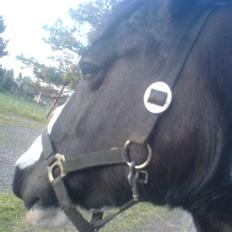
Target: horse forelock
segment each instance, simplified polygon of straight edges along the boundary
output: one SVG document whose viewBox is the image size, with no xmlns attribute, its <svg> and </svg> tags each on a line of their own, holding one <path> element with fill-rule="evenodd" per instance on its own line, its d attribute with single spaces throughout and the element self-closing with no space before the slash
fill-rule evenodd
<svg viewBox="0 0 232 232">
<path fill-rule="evenodd" d="M 138 11 L 142 11 L 142 14 L 138 14 L 133 17 L 134 21 L 130 23 L 135 25 L 144 17 L 143 21 L 146 21 L 146 26 L 148 31 L 152 31 L 155 35 L 164 33 L 166 35 L 167 31 L 170 30 L 170 26 L 178 29 L 178 25 L 182 19 L 183 15 L 188 15 L 190 11 L 192 11 L 196 5 L 200 5 L 203 7 L 207 5 L 212 4 L 218 0 L 125 0 L 123 1 L 119 1 L 119 3 L 114 5 L 110 11 L 106 13 L 101 22 L 97 25 L 96 29 L 89 34 L 89 43 L 91 48 L 96 42 L 106 37 L 111 36 L 111 32 L 119 23 L 129 19 L 133 14 Z"/>
<path fill-rule="evenodd" d="M 148 0 L 140 1 L 142 0 L 124 0 L 126 1 L 121 1 L 117 4 L 114 5 L 111 10 L 104 15 L 104 20 L 101 20 L 94 31 L 91 32 L 89 36 L 89 40 L 91 44 L 96 43 L 94 42 L 100 39 L 100 38 L 104 36 L 106 32 L 116 24 L 121 21 L 129 14 L 136 8 L 140 5 L 145 4 L 145 2 L 148 2 Z"/>
</svg>

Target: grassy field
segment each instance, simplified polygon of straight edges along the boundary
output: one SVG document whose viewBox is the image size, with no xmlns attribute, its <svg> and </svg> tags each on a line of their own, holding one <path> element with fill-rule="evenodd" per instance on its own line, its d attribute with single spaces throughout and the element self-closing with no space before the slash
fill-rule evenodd
<svg viewBox="0 0 232 232">
<path fill-rule="evenodd" d="M 39 106 L 37 111 L 36 114 L 34 113 L 35 107 L 35 102 L 31 102 L 24 99 L 20 97 L 11 95 L 11 94 L 4 92 L 0 92 L 0 125 L 9 124 L 15 125 L 23 123 L 23 118 L 39 121 L 37 122 L 46 122 L 45 116 L 46 114 L 46 108 L 41 106 Z"/>
<path fill-rule="evenodd" d="M 66 228 L 45 230 L 29 226 L 24 222 L 25 210 L 21 201 L 19 200 L 11 194 L 3 193 L 5 194 L 0 194 L 0 232 L 54 232 L 52 231 L 61 232 L 73 232 L 77 230 L 71 228 L 70 226 Z M 148 204 L 140 204 L 125 212 L 114 220 L 101 231 L 104 232 L 131 232 L 133 231 L 144 223 L 144 219 L 151 216 L 155 218 L 162 216 L 166 211 L 165 209 L 161 209 L 156 207 L 154 207 Z"/>
</svg>

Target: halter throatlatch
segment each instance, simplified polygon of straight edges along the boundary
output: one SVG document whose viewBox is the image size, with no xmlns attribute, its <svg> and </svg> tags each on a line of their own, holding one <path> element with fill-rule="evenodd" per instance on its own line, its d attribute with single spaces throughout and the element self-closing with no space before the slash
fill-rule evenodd
<svg viewBox="0 0 232 232">
<path fill-rule="evenodd" d="M 143 199 L 139 190 L 141 186 L 146 185 L 149 181 L 149 174 L 146 168 L 150 163 L 152 159 L 152 150 L 148 142 L 157 123 L 159 116 L 168 109 L 172 101 L 172 94 L 171 89 L 173 89 L 188 58 L 209 16 L 215 8 L 215 6 L 209 8 L 199 9 L 194 12 L 183 31 L 177 38 L 173 49 L 170 53 L 158 78 L 162 81 L 151 84 L 147 89 L 144 95 L 144 104 L 148 112 L 144 113 L 138 121 L 138 124 L 135 128 L 134 132 L 124 146 L 85 154 L 78 154 L 74 159 L 65 159 L 65 155 L 57 153 L 53 144 L 47 131 L 42 135 L 43 153 L 47 161 L 48 169 L 48 178 L 53 188 L 59 204 L 75 227 L 81 232 L 92 232 L 96 231 L 119 214 Z M 128 165 L 128 181 L 131 188 L 132 195 L 131 200 L 124 205 L 115 213 L 107 217 L 103 218 L 103 213 L 97 211 L 93 213 L 91 222 L 88 222 L 80 213 L 71 200 L 67 189 L 63 180 L 69 173 L 100 166 L 115 165 Z M 147 150 L 146 159 L 142 164 L 136 164 L 132 158 L 133 154 L 132 144 L 136 144 L 141 146 Z"/>
</svg>

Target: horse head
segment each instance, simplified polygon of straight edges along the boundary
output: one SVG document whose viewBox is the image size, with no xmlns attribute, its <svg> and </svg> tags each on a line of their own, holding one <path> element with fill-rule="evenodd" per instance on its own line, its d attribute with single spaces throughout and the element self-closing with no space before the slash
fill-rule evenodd
<svg viewBox="0 0 232 232">
<path fill-rule="evenodd" d="M 135 167 L 147 163 L 141 168 L 146 178 L 142 186 L 138 186 L 139 200 L 186 209 L 192 214 L 199 231 L 205 232 L 210 231 L 225 232 L 231 229 L 232 190 L 231 185 L 231 140 L 232 112 L 231 108 L 232 66 L 232 32 L 230 24 L 232 16 L 232 9 L 229 1 L 218 4 L 212 0 L 203 1 L 163 0 L 130 1 L 120 3 L 91 38 L 91 44 L 82 57 L 79 65 L 83 75 L 83 79 L 69 100 L 62 106 L 57 109 L 47 129 L 46 136 L 49 144 L 58 155 L 56 161 L 74 163 L 79 156 L 79 161 L 88 157 L 84 167 L 64 174 L 61 179 L 73 204 L 78 205 L 88 210 L 97 209 L 104 207 L 120 207 L 135 197 L 136 192 L 128 178 L 128 173 L 133 177 L 134 172 L 141 174 Z M 17 160 L 13 187 L 15 194 L 22 199 L 29 210 L 28 219 L 33 224 L 60 224 L 64 221 L 59 199 L 48 177 L 48 161 L 51 157 L 45 151 L 43 136 L 39 136 L 28 150 Z M 115 152 L 117 156 L 124 152 L 120 162 L 106 163 L 105 159 L 99 162 L 99 158 L 104 151 Z M 61 174 L 61 164 L 51 170 L 52 179 Z M 52 158 L 53 165 L 55 153 L 49 152 Z M 88 161 L 94 165 L 88 167 Z"/>
</svg>

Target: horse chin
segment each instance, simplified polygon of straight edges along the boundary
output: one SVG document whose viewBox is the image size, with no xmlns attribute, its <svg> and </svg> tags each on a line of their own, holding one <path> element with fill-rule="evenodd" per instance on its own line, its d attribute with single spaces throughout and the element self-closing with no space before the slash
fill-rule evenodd
<svg viewBox="0 0 232 232">
<path fill-rule="evenodd" d="M 26 222 L 31 225 L 40 227 L 45 228 L 54 228 L 63 226 L 67 224 L 68 223 L 68 219 L 63 210 L 57 207 L 56 209 L 55 207 L 49 208 L 43 208 L 37 205 L 34 205 L 26 214 Z"/>
</svg>

